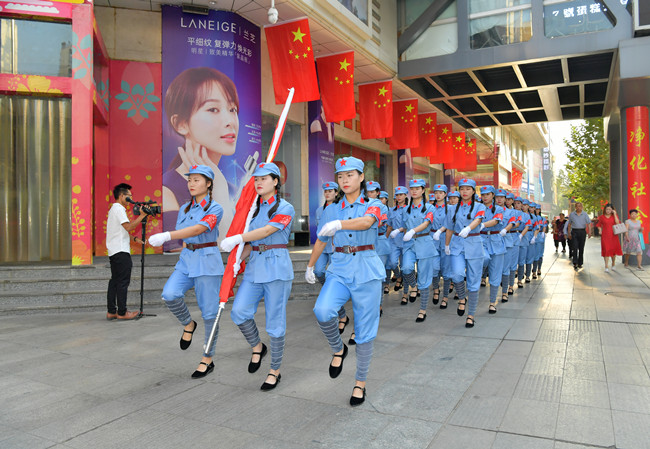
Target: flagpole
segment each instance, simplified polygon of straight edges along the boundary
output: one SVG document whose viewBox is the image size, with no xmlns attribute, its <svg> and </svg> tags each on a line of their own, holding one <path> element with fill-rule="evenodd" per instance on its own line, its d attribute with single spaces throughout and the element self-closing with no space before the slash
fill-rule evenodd
<svg viewBox="0 0 650 449">
<path fill-rule="evenodd" d="M 293 87 L 289 89 L 288 96 L 276 127 L 271 145 L 266 160 L 267 163 L 272 162 L 276 154 L 279 143 L 282 137 L 291 103 L 295 92 Z M 212 328 L 208 340 L 204 346 L 204 352 L 210 348 L 216 333 L 221 315 L 229 298 L 225 298 L 220 298 L 219 308 Z M 235 265 L 233 268 L 233 278 L 236 278 L 240 268 L 241 257 L 245 244 L 243 241 L 237 248 Z M 256 206 L 257 199 L 259 195 L 255 195 L 248 213 L 243 233 L 248 232 L 250 223 Z"/>
</svg>

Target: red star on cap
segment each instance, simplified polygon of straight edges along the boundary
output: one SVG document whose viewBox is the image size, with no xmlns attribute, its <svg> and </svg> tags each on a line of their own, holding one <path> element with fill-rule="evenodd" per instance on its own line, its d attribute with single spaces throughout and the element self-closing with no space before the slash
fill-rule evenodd
<svg viewBox="0 0 650 449">
<path fill-rule="evenodd" d="M 262 163 L 258 165 L 260 166 L 258 167 L 262 168 L 266 165 L 263 163 Z"/>
<path fill-rule="evenodd" d="M 346 159 L 342 159 L 340 165 L 342 166 L 346 166 L 347 159 L 346 161 Z"/>
<path fill-rule="evenodd" d="M 468 181 L 466 180 L 468 179 L 462 179 L 461 182 L 463 182 L 463 183 Z"/>
<path fill-rule="evenodd" d="M 194 165 L 190 168 L 195 169 L 199 168 L 198 167 L 198 165 Z"/>
</svg>

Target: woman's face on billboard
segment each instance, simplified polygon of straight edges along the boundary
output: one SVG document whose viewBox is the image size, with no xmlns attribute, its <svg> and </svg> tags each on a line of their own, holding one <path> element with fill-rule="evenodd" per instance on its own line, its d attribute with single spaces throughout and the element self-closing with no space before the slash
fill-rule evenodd
<svg viewBox="0 0 650 449">
<path fill-rule="evenodd" d="M 190 117 L 189 123 L 179 126 L 179 132 L 187 138 L 204 147 L 210 152 L 215 152 L 221 155 L 232 155 L 235 151 L 239 128 L 238 111 L 235 104 L 228 101 L 221 86 L 216 82 L 212 82 L 210 88 L 205 90 L 205 97 Z"/>
</svg>

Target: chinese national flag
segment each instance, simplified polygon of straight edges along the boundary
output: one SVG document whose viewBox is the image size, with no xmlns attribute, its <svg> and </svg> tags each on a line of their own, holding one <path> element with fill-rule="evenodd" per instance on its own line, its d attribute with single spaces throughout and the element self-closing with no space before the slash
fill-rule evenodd
<svg viewBox="0 0 650 449">
<path fill-rule="evenodd" d="M 361 131 L 361 135 L 362 139 L 382 138 L 393 136 L 393 115 L 392 92 L 392 80 L 386 81 L 359 85 L 359 107 Z"/>
<path fill-rule="evenodd" d="M 471 139 L 469 143 L 466 144 L 465 153 L 464 165 L 462 169 L 463 171 L 472 172 L 477 170 L 477 160 L 476 156 L 477 148 L 477 144 L 476 139 Z"/>
<path fill-rule="evenodd" d="M 453 159 L 448 165 L 448 167 L 446 163 L 446 168 L 451 168 L 459 170 L 463 169 L 465 162 L 465 132 L 459 133 L 452 133 L 452 149 Z"/>
<path fill-rule="evenodd" d="M 319 87 L 320 85 L 321 98 L 326 120 L 329 122 L 339 122 L 355 118 L 356 114 L 353 79 L 354 71 L 354 52 L 350 51 L 322 57 L 316 59 Z"/>
<path fill-rule="evenodd" d="M 401 100 L 393 102 L 393 134 L 388 141 L 390 149 L 394 150 L 410 148 L 415 148 L 419 146 L 418 121 L 418 103 L 417 99 L 410 99 L 408 100 Z"/>
<path fill-rule="evenodd" d="M 411 148 L 411 155 L 414 157 L 428 157 L 432 161 L 437 158 L 437 138 L 436 127 L 437 113 L 424 113 L 418 115 L 418 124 L 419 146 L 415 148 Z"/>
<path fill-rule="evenodd" d="M 435 161 L 431 159 L 431 163 L 443 163 L 448 164 L 453 162 L 452 132 L 452 124 L 439 124 L 437 127 L 437 157 Z"/>
<path fill-rule="evenodd" d="M 270 59 L 276 104 L 284 104 L 288 95 L 288 88 L 295 87 L 293 103 L 316 100 L 320 98 L 317 81 L 312 45 L 307 18 L 295 20 L 275 25 L 269 25 L 264 27 Z"/>
</svg>

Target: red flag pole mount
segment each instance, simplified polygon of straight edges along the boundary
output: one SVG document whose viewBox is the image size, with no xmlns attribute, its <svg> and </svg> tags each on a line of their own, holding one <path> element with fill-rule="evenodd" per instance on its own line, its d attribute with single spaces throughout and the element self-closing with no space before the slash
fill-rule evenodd
<svg viewBox="0 0 650 449">
<path fill-rule="evenodd" d="M 219 308 L 208 340 L 204 346 L 204 351 L 208 352 L 216 333 L 221 315 L 229 298 L 230 292 L 236 281 L 236 277 L 240 271 L 241 257 L 245 244 L 241 243 L 237 248 L 235 258 L 229 257 L 221 284 L 219 298 Z M 283 134 L 289 110 L 296 90 L 292 87 L 289 91 L 286 101 L 275 130 L 271 146 L 266 159 L 266 163 L 272 162 L 274 159 Z M 232 229 L 233 223 L 230 228 L 226 235 L 232 235 L 247 232 L 253 215 L 258 195 L 255 195 L 252 199 L 247 218 L 243 229 Z M 232 271 L 232 276 L 226 275 Z"/>
</svg>

